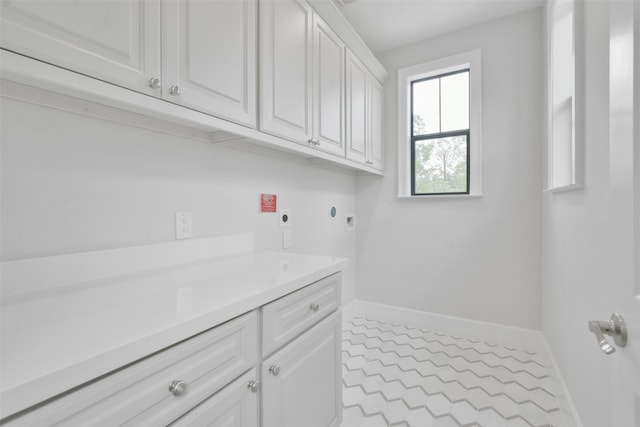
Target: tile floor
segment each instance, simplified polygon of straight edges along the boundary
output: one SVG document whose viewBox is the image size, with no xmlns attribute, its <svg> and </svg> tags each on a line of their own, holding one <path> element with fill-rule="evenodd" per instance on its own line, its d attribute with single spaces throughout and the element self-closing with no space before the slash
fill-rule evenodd
<svg viewBox="0 0 640 427">
<path fill-rule="evenodd" d="M 344 410 L 342 427 L 366 427 L 389 426 L 416 427 L 446 426 L 457 427 L 477 426 L 486 427 L 515 427 L 564 426 L 552 385 L 553 369 L 545 356 L 532 352 L 405 326 L 357 317 L 343 324 L 343 400 Z"/>
</svg>

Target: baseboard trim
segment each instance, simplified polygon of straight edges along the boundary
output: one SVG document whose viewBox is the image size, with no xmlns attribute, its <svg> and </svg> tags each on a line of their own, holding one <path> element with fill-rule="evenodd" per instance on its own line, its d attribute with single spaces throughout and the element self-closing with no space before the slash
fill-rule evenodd
<svg viewBox="0 0 640 427">
<path fill-rule="evenodd" d="M 396 323 L 400 323 L 409 326 L 441 332 L 456 336 L 483 340 L 490 343 L 519 348 L 537 352 L 547 352 L 546 342 L 541 331 L 514 327 L 499 324 L 449 316 L 389 305 L 360 300 L 354 300 L 343 307 L 343 322 L 349 321 L 357 316 Z"/>
<path fill-rule="evenodd" d="M 558 365 L 548 342 L 543 335 L 545 350 L 547 355 L 552 365 L 556 376 L 553 380 L 553 385 L 560 408 L 561 415 L 566 427 L 583 427 L 583 424 L 572 399 Z"/>
</svg>

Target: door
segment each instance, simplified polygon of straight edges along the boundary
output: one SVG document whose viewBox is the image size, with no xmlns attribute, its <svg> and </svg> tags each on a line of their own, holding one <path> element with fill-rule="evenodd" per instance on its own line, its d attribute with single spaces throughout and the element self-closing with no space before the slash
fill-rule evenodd
<svg viewBox="0 0 640 427">
<path fill-rule="evenodd" d="M 347 158 L 364 164 L 368 161 L 367 142 L 367 70 L 357 58 L 349 51 L 347 54 L 347 67 L 346 71 L 347 87 L 347 135 L 346 140 L 347 144 L 346 153 Z"/>
<path fill-rule="evenodd" d="M 262 393 L 262 427 L 336 427 L 340 425 L 342 408 L 341 388 L 341 348 L 340 313 L 336 312 L 262 363 L 263 388 Z"/>
<path fill-rule="evenodd" d="M 313 53 L 314 62 L 313 73 L 314 82 L 313 111 L 314 140 L 318 149 L 331 153 L 344 156 L 345 150 L 345 117 L 344 113 L 345 99 L 344 95 L 345 57 L 345 45 L 333 31 L 318 15 L 314 14 L 313 34 L 314 38 Z"/>
<path fill-rule="evenodd" d="M 267 0 L 260 3 L 260 95 L 260 126 L 262 131 L 307 145 L 311 139 L 312 55 L 312 8 L 303 0 Z"/>
<path fill-rule="evenodd" d="M 610 356 L 613 364 L 611 397 L 612 401 L 612 426 L 640 426 L 640 118 L 640 10 L 640 4 L 636 1 L 625 0 L 617 2 L 609 2 L 610 38 L 609 48 L 610 102 L 609 164 L 610 174 L 610 225 L 611 283 L 607 284 L 613 293 L 613 304 L 616 310 L 623 315 L 628 329 L 628 342 L 624 348 L 620 348 Z"/>
<path fill-rule="evenodd" d="M 256 125 L 256 0 L 221 0 L 217 1 L 199 0 L 163 1 L 163 99 L 252 127 Z"/>
<path fill-rule="evenodd" d="M 3 0 L 0 11 L 1 29 L 0 46 L 9 50 L 149 95 L 160 96 L 159 83 L 150 86 L 150 78 L 160 78 L 160 3 L 154 0 L 96 1 L 70 0 Z"/>
</svg>

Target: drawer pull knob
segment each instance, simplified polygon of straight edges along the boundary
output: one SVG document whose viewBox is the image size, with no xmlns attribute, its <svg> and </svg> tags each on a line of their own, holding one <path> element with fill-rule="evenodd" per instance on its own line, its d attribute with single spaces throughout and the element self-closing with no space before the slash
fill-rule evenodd
<svg viewBox="0 0 640 427">
<path fill-rule="evenodd" d="M 271 367 L 270 365 L 269 371 L 273 376 L 277 376 L 280 372 L 280 366 L 278 365 L 272 365 Z"/>
<path fill-rule="evenodd" d="M 161 87 L 161 83 L 160 78 L 156 77 L 153 77 L 149 79 L 148 84 L 152 89 L 158 89 Z"/>
<path fill-rule="evenodd" d="M 176 85 L 170 86 L 169 93 L 174 96 L 179 96 L 181 93 L 180 87 Z"/>
<path fill-rule="evenodd" d="M 311 310 L 315 312 L 317 312 L 318 311 L 320 307 L 319 304 L 315 303 L 314 303 L 310 305 L 310 310 Z"/>
<path fill-rule="evenodd" d="M 174 396 L 178 396 L 183 394 L 186 390 L 187 388 L 187 384 L 185 381 L 181 380 L 176 380 L 171 382 L 169 386 L 169 390 Z"/>
<path fill-rule="evenodd" d="M 248 383 L 248 388 L 251 392 L 256 393 L 258 392 L 260 384 L 260 381 L 258 380 L 253 380 Z"/>
</svg>

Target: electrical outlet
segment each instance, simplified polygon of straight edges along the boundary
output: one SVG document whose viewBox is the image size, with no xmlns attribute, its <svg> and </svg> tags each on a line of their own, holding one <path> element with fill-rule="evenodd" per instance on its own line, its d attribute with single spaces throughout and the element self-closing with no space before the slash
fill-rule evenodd
<svg viewBox="0 0 640 427">
<path fill-rule="evenodd" d="M 292 234 L 290 229 L 285 229 L 287 230 L 283 230 L 282 234 L 283 240 L 283 249 L 287 249 L 291 247 L 292 245 Z"/>
<path fill-rule="evenodd" d="M 176 239 L 188 238 L 192 237 L 192 212 L 176 212 Z"/>
<path fill-rule="evenodd" d="M 290 209 L 281 209 L 280 212 L 280 227 L 286 227 L 291 225 L 291 213 Z"/>
</svg>

